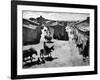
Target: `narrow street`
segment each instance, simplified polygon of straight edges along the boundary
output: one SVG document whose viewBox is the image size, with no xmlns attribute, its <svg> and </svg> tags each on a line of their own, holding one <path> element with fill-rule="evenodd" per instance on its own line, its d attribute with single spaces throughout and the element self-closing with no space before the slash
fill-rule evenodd
<svg viewBox="0 0 100 80">
<path fill-rule="evenodd" d="M 83 56 L 79 55 L 78 48 L 76 48 L 76 46 L 74 42 L 72 41 L 68 41 L 54 40 L 54 46 L 55 44 L 54 51 L 50 54 L 52 54 L 53 60 L 51 61 L 47 61 L 43 64 L 35 65 L 33 65 L 29 68 L 41 68 L 56 67 L 63 67 L 70 66 L 68 67 L 73 66 L 82 66 L 89 65 L 88 62 L 83 62 L 82 57 Z M 38 43 L 40 44 L 34 45 L 24 46 L 23 49 L 27 49 L 31 47 L 36 49 L 39 55 L 39 51 L 42 47 L 43 49 L 43 42 Z"/>
</svg>

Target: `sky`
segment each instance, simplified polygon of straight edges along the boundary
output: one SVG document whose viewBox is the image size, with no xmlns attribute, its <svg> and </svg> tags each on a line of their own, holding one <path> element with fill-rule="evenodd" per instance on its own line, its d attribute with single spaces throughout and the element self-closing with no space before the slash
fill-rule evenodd
<svg viewBox="0 0 100 80">
<path fill-rule="evenodd" d="M 23 18 L 29 19 L 31 17 L 36 18 L 40 16 L 41 16 L 47 19 L 56 20 L 63 20 L 66 21 L 64 20 L 71 21 L 75 20 L 73 21 L 78 20 L 84 20 L 88 17 L 91 16 L 87 13 L 75 13 L 61 12 L 46 12 L 32 11 L 23 11 Z"/>
</svg>

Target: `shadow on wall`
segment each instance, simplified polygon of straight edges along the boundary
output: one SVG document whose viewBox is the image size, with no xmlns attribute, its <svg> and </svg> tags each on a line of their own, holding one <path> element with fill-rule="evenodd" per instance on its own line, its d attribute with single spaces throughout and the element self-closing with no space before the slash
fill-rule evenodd
<svg viewBox="0 0 100 80">
<path fill-rule="evenodd" d="M 58 26 L 55 26 L 53 38 L 59 40 L 63 40 L 68 41 L 69 39 L 68 33 L 66 31 L 64 26 L 56 25 Z"/>
<path fill-rule="evenodd" d="M 35 29 L 28 28 L 23 26 L 23 45 L 37 44 L 40 42 L 41 34 L 42 34 L 41 27 L 42 26 L 39 26 Z M 65 40 L 65 41 L 69 40 L 68 33 L 66 32 L 64 27 L 58 25 L 56 26 L 55 27 L 53 31 L 52 37 L 55 39 L 60 40 Z M 51 33 L 52 33 L 52 32 L 51 31 Z"/>
<path fill-rule="evenodd" d="M 23 45 L 36 44 L 38 44 L 40 42 L 41 34 L 42 34 L 41 29 L 42 28 L 38 27 L 34 30 L 26 27 L 23 27 Z"/>
</svg>

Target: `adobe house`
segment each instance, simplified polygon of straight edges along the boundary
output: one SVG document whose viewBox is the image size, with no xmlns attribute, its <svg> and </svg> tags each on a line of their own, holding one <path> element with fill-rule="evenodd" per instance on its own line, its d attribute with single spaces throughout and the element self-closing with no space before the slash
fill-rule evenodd
<svg viewBox="0 0 100 80">
<path fill-rule="evenodd" d="M 22 33 L 23 37 L 23 45 L 34 44 L 36 44 L 40 42 L 41 34 L 42 33 L 41 30 L 42 26 L 39 25 L 39 23 L 32 22 L 31 20 L 23 19 L 23 35 Z"/>
<path fill-rule="evenodd" d="M 75 24 L 74 28 L 75 26 L 75 33 L 78 37 L 77 44 L 78 42 L 78 44 L 83 42 L 84 46 L 86 43 L 88 39 L 89 41 L 90 29 L 90 24 L 89 17 L 87 17 L 87 19 L 80 22 L 76 24 Z"/>
</svg>

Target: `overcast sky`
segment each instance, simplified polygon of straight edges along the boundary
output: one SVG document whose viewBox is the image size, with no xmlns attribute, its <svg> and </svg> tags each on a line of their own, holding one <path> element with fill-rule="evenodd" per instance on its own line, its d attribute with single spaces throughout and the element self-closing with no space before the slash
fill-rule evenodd
<svg viewBox="0 0 100 80">
<path fill-rule="evenodd" d="M 63 12 L 65 13 L 59 12 L 61 13 L 55 12 L 44 12 L 30 11 L 23 11 L 23 18 L 29 19 L 31 17 L 36 18 L 40 16 L 42 16 L 47 19 L 58 20 L 70 20 L 68 21 L 75 20 L 85 20 L 88 16 L 89 18 L 89 14 L 85 13 L 71 13 Z"/>
</svg>

